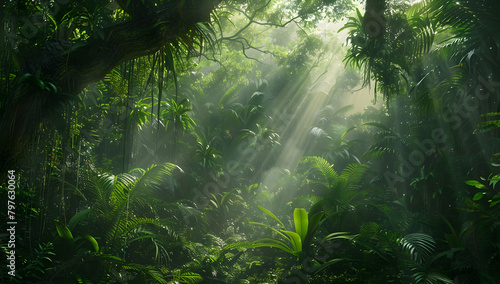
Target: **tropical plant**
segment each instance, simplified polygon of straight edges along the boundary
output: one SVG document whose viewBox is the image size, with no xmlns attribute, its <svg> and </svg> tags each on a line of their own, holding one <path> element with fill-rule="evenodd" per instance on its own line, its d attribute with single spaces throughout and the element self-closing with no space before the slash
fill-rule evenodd
<svg viewBox="0 0 500 284">
<path fill-rule="evenodd" d="M 205 234 L 199 243 L 191 243 L 186 245 L 192 254 L 192 261 L 188 262 L 185 266 L 202 276 L 204 283 L 215 283 L 237 281 L 239 267 L 238 263 L 243 256 L 245 251 L 237 244 L 228 244 L 219 237 L 209 234 Z"/>
<path fill-rule="evenodd" d="M 304 157 L 299 160 L 296 171 L 301 173 L 306 179 L 306 184 L 310 187 L 319 186 L 317 188 L 325 198 L 326 204 L 326 208 L 334 212 L 344 210 L 353 205 L 355 200 L 361 197 L 363 193 L 356 191 L 359 187 L 359 183 L 368 167 L 367 165 L 359 164 L 350 164 L 339 174 L 333 169 L 333 165 L 329 164 L 326 160 L 320 157 L 311 156 L 313 157 Z"/>
<path fill-rule="evenodd" d="M 57 232 L 61 239 L 57 256 L 68 261 L 57 268 L 52 277 L 86 277 L 85 274 L 73 273 L 62 275 L 61 271 L 67 271 L 77 265 L 85 265 L 87 270 L 96 265 L 103 271 L 95 277 L 109 277 L 110 266 L 98 266 L 108 262 L 114 263 L 117 268 L 145 275 L 153 279 L 161 279 L 161 274 L 151 267 L 144 266 L 125 260 L 129 258 L 140 260 L 141 256 L 136 253 L 143 249 L 148 249 L 156 252 L 153 257 L 160 263 L 168 262 L 165 246 L 178 241 L 176 236 L 157 212 L 151 207 L 158 192 L 164 190 L 163 185 L 165 178 L 171 175 L 178 167 L 172 164 L 165 164 L 152 167 L 146 171 L 140 169 L 132 170 L 137 176 L 130 174 L 123 174 L 116 176 L 102 173 L 93 183 L 93 187 L 86 191 L 82 192 L 90 207 L 79 212 L 72 217 L 67 226 L 60 223 L 56 223 Z M 83 246 L 87 241 L 91 244 L 90 249 Z M 79 235 L 76 239 L 73 235 L 76 231 Z M 81 264 L 80 258 L 84 258 Z"/>
<path fill-rule="evenodd" d="M 401 75 L 404 75 L 404 68 L 409 65 L 405 61 L 407 55 L 396 52 L 398 45 L 403 46 L 400 41 L 391 42 L 384 38 L 392 33 L 387 32 L 381 37 L 375 37 L 365 28 L 363 15 L 357 10 L 356 17 L 349 17 L 349 22 L 340 30 L 349 29 L 349 35 L 348 39 L 351 44 L 351 48 L 346 58 L 346 64 L 352 64 L 353 66 L 363 70 L 364 76 L 364 85 L 368 84 L 372 78 L 376 80 L 376 91 L 381 91 L 388 103 L 389 97 L 391 93 L 398 93 L 402 86 L 400 84 Z M 404 30 L 412 32 L 415 30 L 400 24 L 402 23 L 387 25 L 387 23 L 380 23 L 379 26 L 383 25 L 400 29 L 404 32 L 398 33 L 401 36 L 405 36 Z M 396 60 L 385 60 L 389 58 L 393 59 L 399 55 L 400 63 L 399 67 Z M 416 45 L 411 46 L 416 48 Z"/>
<path fill-rule="evenodd" d="M 162 111 L 160 117 L 164 118 L 165 127 L 165 131 L 170 130 L 169 125 L 170 123 L 173 133 L 173 139 L 171 151 L 171 154 L 175 162 L 176 156 L 176 152 L 179 132 L 182 135 L 184 135 L 185 131 L 193 130 L 196 125 L 193 119 L 190 118 L 189 113 L 192 109 L 191 105 L 188 99 L 183 99 L 179 102 L 177 102 L 173 99 L 169 100 L 171 101 L 166 102 L 166 107 Z"/>
<path fill-rule="evenodd" d="M 175 133 L 179 132 L 183 135 L 186 130 L 193 130 L 196 125 L 196 123 L 189 117 L 189 113 L 192 109 L 191 105 L 188 99 L 184 99 L 177 103 L 174 99 L 172 99 L 165 103 L 167 107 L 163 109 L 161 117 L 165 119 L 165 130 L 169 130 L 169 124 L 172 123 L 172 128 Z"/>
<path fill-rule="evenodd" d="M 52 259 L 55 254 L 53 251 L 53 243 L 47 243 L 45 244 L 39 244 L 37 248 L 34 248 L 34 257 L 28 260 L 28 263 L 22 271 L 24 280 L 27 283 L 35 283 L 39 281 L 43 281 L 45 274 L 49 274 L 53 268 L 50 263 L 54 262 Z"/>
<path fill-rule="evenodd" d="M 358 157 L 355 155 L 353 150 L 357 143 L 363 142 L 357 139 L 351 140 L 346 139 L 346 136 L 352 131 L 356 129 L 356 127 L 346 127 L 340 125 L 340 119 L 345 116 L 345 113 L 352 109 L 354 105 L 349 105 L 336 110 L 331 106 L 327 106 L 319 111 L 316 118 L 316 126 L 310 130 L 309 135 L 313 140 L 310 146 L 314 151 L 313 155 L 318 155 L 333 162 L 339 169 L 350 163 L 361 163 Z"/>
<path fill-rule="evenodd" d="M 415 283 L 454 283 L 447 275 L 433 268 L 434 263 L 447 254 L 443 253 L 435 254 L 436 242 L 432 236 L 424 233 L 414 233 L 403 235 L 389 231 L 383 231 L 379 225 L 374 223 L 367 223 L 362 226 L 361 231 L 356 237 L 352 239 L 353 244 L 362 248 L 362 266 L 366 266 L 368 270 L 363 273 L 370 273 L 370 278 L 376 281 L 401 281 L 405 283 L 409 281 L 415 281 Z"/>
<path fill-rule="evenodd" d="M 268 225 L 257 222 L 250 222 L 250 224 L 266 227 L 276 233 L 281 238 L 266 238 L 255 241 L 249 246 L 250 248 L 263 247 L 274 247 L 295 256 L 300 260 L 304 259 L 306 255 L 305 252 L 310 252 L 311 243 L 316 232 L 321 225 L 326 219 L 324 219 L 324 212 L 317 212 L 309 217 L 305 209 L 301 208 L 295 208 L 293 214 L 293 223 L 295 228 L 295 232 L 286 230 L 286 225 L 272 213 L 263 207 L 257 206 L 261 210 L 277 222 L 280 226 L 280 231 Z M 337 234 L 339 238 L 347 233 Z M 288 243 L 284 242 L 283 240 L 287 241 Z"/>
<path fill-rule="evenodd" d="M 248 147 L 252 148 L 256 148 L 256 150 L 260 150 L 263 148 L 272 147 L 276 145 L 280 145 L 279 141 L 279 135 L 273 130 L 266 127 L 261 126 L 260 124 L 256 124 L 256 130 L 254 131 L 247 129 L 242 129 L 241 132 L 242 132 L 241 139 L 243 140 L 247 140 Z"/>
<path fill-rule="evenodd" d="M 197 143 L 195 151 L 195 155 L 198 159 L 199 163 L 204 171 L 205 180 L 207 178 L 209 173 L 218 173 L 221 169 L 221 165 L 220 161 L 222 157 L 220 152 L 215 149 L 213 144 L 217 143 L 213 137 L 209 142 L 203 137 L 197 135 Z"/>
</svg>

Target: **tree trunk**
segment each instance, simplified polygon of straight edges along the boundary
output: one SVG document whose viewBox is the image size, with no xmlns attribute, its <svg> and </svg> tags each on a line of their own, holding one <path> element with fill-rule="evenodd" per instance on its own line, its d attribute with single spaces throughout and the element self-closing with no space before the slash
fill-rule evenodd
<svg viewBox="0 0 500 284">
<path fill-rule="evenodd" d="M 386 20 L 384 14 L 386 9 L 386 5 L 385 0 L 366 0 L 365 8 L 365 12 L 363 21 L 363 25 L 365 32 L 369 35 L 374 38 L 381 38 L 385 32 L 386 24 Z"/>
</svg>

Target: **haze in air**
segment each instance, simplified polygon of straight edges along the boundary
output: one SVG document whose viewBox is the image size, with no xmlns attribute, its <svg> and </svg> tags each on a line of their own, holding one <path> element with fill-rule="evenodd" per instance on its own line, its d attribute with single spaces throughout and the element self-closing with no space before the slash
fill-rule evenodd
<svg viewBox="0 0 500 284">
<path fill-rule="evenodd" d="M 2 22 L 0 48 L 0 164 L 2 283 L 347 283 L 456 284 L 497 283 L 500 278 L 499 171 L 500 24 L 495 12 L 500 11 L 499 1 L 403 0 L 153 0 L 149 1 L 129 0 L 37 0 L 26 2 L 2 1 L 0 12 Z"/>
</svg>

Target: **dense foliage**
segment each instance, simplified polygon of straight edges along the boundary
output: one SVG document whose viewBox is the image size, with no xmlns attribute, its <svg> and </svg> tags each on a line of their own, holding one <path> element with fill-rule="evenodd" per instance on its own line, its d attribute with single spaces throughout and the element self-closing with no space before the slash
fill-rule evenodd
<svg viewBox="0 0 500 284">
<path fill-rule="evenodd" d="M 346 0 L 278 1 L 266 0 L 197 0 L 111 0 L 1 1 L 0 86 L 0 166 L 2 283 L 456 283 L 497 283 L 500 278 L 500 192 L 496 185 L 500 178 L 500 22 L 495 12 L 500 11 L 500 2 L 493 0 L 460 1 Z"/>
</svg>

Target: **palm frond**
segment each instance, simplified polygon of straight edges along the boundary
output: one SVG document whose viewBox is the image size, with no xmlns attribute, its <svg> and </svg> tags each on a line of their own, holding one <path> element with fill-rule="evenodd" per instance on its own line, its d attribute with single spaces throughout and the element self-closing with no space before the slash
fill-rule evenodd
<svg viewBox="0 0 500 284">
<path fill-rule="evenodd" d="M 406 11 L 407 16 L 410 18 L 416 17 L 421 15 L 429 8 L 427 8 L 432 0 L 422 0 L 415 3 Z"/>
<path fill-rule="evenodd" d="M 345 168 L 343 169 L 339 177 L 344 180 L 347 186 L 346 190 L 354 190 L 358 188 L 360 182 L 369 166 L 364 164 L 350 164 Z"/>
<path fill-rule="evenodd" d="M 328 140 L 332 140 L 332 139 L 328 134 L 326 131 L 321 128 L 317 127 L 313 127 L 309 132 L 309 134 L 313 139 L 318 141 L 319 140 L 324 139 Z"/>
<path fill-rule="evenodd" d="M 400 241 L 400 245 L 402 246 L 403 250 L 409 254 L 414 261 L 421 263 L 431 256 L 435 248 L 436 243 L 432 236 L 422 233 L 413 233 L 404 236 Z"/>
<path fill-rule="evenodd" d="M 153 194 L 161 189 L 166 178 L 171 177 L 175 169 L 182 172 L 181 168 L 171 163 L 165 163 L 160 165 L 155 166 L 151 166 L 141 177 L 139 177 L 134 187 L 134 190 L 130 194 L 130 198 L 134 200 L 136 196 L 141 196 L 148 195 L 151 197 Z"/>
<path fill-rule="evenodd" d="M 192 272 L 187 271 L 183 271 L 179 269 L 174 269 L 176 270 L 171 271 L 169 276 L 173 279 L 167 283 L 171 284 L 179 283 L 194 284 L 200 283 L 204 280 L 203 279 L 199 274 Z"/>
<path fill-rule="evenodd" d="M 240 85 L 239 84 L 235 84 L 227 90 L 225 94 L 220 99 L 218 104 L 221 109 L 233 103 L 234 103 L 238 96 L 238 91 L 240 87 Z"/>
<path fill-rule="evenodd" d="M 126 94 L 128 89 L 128 81 L 124 79 L 117 69 L 113 69 L 112 71 L 105 75 L 104 80 L 104 82 L 108 82 L 111 88 L 110 89 L 120 96 Z"/>
<path fill-rule="evenodd" d="M 300 159 L 297 166 L 308 164 L 313 164 L 309 168 L 304 174 L 306 175 L 313 172 L 313 170 L 317 170 L 317 171 L 321 172 L 325 184 L 328 188 L 333 184 L 338 177 L 338 175 L 331 165 L 323 158 L 315 156 L 309 157 L 304 157 Z"/>
</svg>

